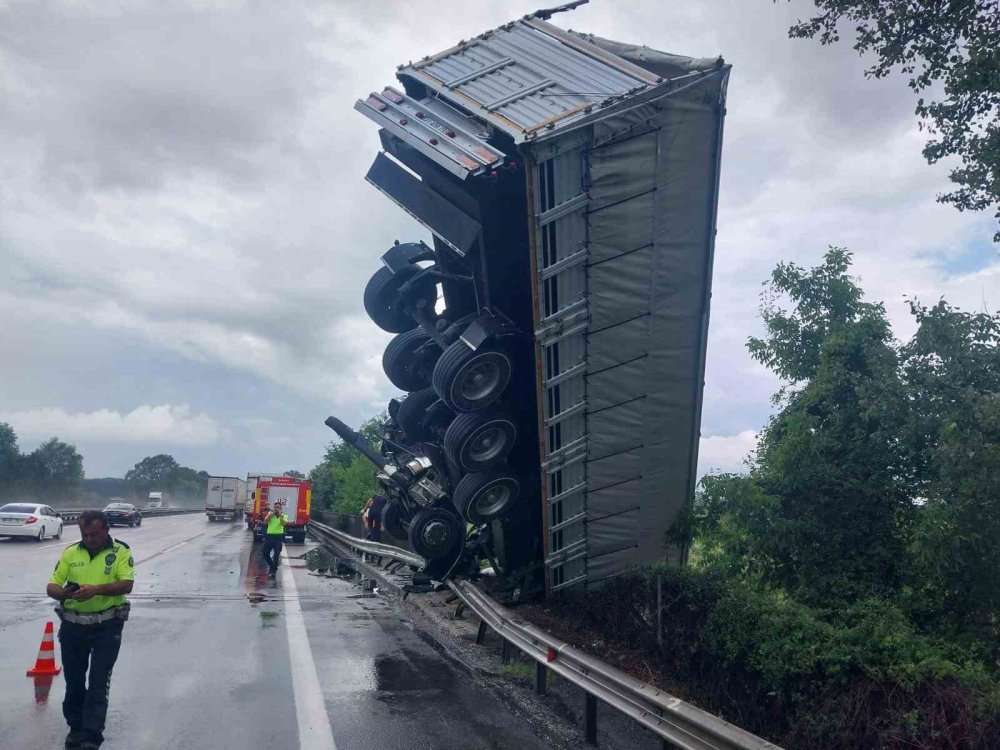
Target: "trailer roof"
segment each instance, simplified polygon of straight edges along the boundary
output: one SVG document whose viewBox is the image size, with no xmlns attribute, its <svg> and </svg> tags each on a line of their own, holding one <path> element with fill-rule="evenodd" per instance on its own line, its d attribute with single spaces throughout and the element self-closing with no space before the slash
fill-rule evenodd
<svg viewBox="0 0 1000 750">
<path fill-rule="evenodd" d="M 545 137 L 622 101 L 659 89 L 670 89 L 675 78 L 696 75 L 721 67 L 721 60 L 707 60 L 669 55 L 645 48 L 616 43 L 562 29 L 530 15 L 490 31 L 423 60 L 399 68 L 397 75 L 404 83 L 408 80 L 424 85 L 433 95 L 471 112 L 520 142 Z"/>
</svg>

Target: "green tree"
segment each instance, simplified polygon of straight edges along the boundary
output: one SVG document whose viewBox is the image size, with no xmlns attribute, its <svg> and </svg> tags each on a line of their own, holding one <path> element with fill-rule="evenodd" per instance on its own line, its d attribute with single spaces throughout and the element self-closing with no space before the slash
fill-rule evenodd
<svg viewBox="0 0 1000 750">
<path fill-rule="evenodd" d="M 0 423 L 0 484 L 16 480 L 21 456 L 18 445 L 15 430 L 7 423 Z"/>
<path fill-rule="evenodd" d="M 377 487 L 374 466 L 354 448 L 339 439 L 328 444 L 322 461 L 310 471 L 309 476 L 313 486 L 314 501 L 318 506 L 341 512 L 358 512 Z M 381 442 L 382 426 L 387 418 L 384 412 L 363 422 L 358 431 L 370 445 L 377 448 Z"/>
<path fill-rule="evenodd" d="M 957 157 L 962 165 L 952 170 L 949 177 L 959 188 L 938 198 L 962 210 L 984 210 L 1000 204 L 1000 4 L 991 0 L 813 0 L 819 14 L 792 26 L 788 34 L 794 38 L 819 38 L 824 46 L 839 41 L 843 23 L 852 24 L 855 35 L 854 47 L 859 53 L 875 55 L 875 61 L 865 75 L 880 79 L 897 69 L 909 78 L 909 87 L 916 93 L 932 91 L 937 99 L 919 99 L 915 109 L 921 125 L 934 136 L 922 152 L 930 164 L 947 157 Z M 1000 243 L 1000 230 L 993 239 Z"/>
<path fill-rule="evenodd" d="M 170 474 L 165 487 L 171 492 L 178 497 L 196 498 L 203 499 L 206 491 L 206 485 L 209 475 L 206 471 L 197 471 L 189 467 L 179 466 Z"/>
<path fill-rule="evenodd" d="M 125 475 L 125 479 L 132 487 L 137 496 L 144 497 L 150 490 L 167 491 L 172 491 L 175 484 L 177 471 L 181 468 L 177 461 L 171 456 L 167 454 L 159 454 L 154 456 L 146 457 L 134 465 Z"/>
<path fill-rule="evenodd" d="M 58 485 L 75 486 L 83 479 L 84 474 L 82 457 L 77 451 L 74 445 L 65 443 L 53 437 L 43 443 L 27 457 L 34 475 L 34 479 Z"/>
<path fill-rule="evenodd" d="M 288 470 L 284 472 L 285 477 L 286 476 L 301 480 L 306 478 L 306 475 L 299 471 L 295 470 Z"/>
<path fill-rule="evenodd" d="M 1000 546 L 997 542 L 1000 537 L 1000 315 L 963 313 L 942 302 L 929 308 L 915 302 L 910 305 L 919 327 L 912 340 L 902 348 L 904 373 L 914 407 L 910 442 L 918 465 L 919 495 L 923 500 L 915 548 L 924 607 L 929 607 L 937 620 L 946 622 L 953 630 L 966 631 L 997 644 L 1000 639 Z"/>
<path fill-rule="evenodd" d="M 906 551 L 911 518 L 910 473 L 900 438 L 907 422 L 908 404 L 898 373 L 898 362 L 883 305 L 864 301 L 862 290 L 849 274 L 851 254 L 840 248 L 830 248 L 819 267 L 807 270 L 790 263 L 778 264 L 766 289 L 762 313 L 767 335 L 749 340 L 751 355 L 788 381 L 778 400 L 782 407 L 762 432 L 751 474 L 760 498 L 773 498 L 769 530 L 744 526 L 756 544 L 772 581 L 806 603 L 827 604 L 894 592 L 907 574 Z"/>
</svg>

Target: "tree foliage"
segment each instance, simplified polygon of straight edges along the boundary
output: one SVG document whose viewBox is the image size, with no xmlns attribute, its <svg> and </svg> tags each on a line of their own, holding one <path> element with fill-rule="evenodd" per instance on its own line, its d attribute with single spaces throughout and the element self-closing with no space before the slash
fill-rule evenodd
<svg viewBox="0 0 1000 750">
<path fill-rule="evenodd" d="M 897 70 L 908 76 L 910 89 L 918 93 L 931 91 L 935 99 L 919 98 L 915 112 L 933 137 L 924 149 L 924 157 L 932 164 L 946 157 L 957 157 L 962 163 L 949 174 L 957 189 L 938 197 L 961 210 L 983 210 L 1000 205 L 1000 6 L 995 0 L 814 0 L 818 14 L 791 27 L 788 35 L 799 38 L 819 38 L 823 45 L 839 42 L 843 23 L 853 24 L 856 51 L 875 55 L 875 61 L 865 74 L 879 79 Z M 1000 243 L 1000 231 L 993 238 Z"/>
<path fill-rule="evenodd" d="M 1000 428 L 1000 314 L 961 312 L 942 302 L 928 308 L 913 300 L 910 307 L 918 329 L 908 342 L 895 341 L 881 304 L 866 302 L 857 279 L 850 277 L 851 255 L 832 247 L 820 265 L 811 269 L 780 263 L 767 284 L 762 311 L 766 334 L 748 342 L 752 355 L 786 380 L 775 402 L 779 408 L 762 432 L 748 474 L 705 477 L 688 520 L 695 542 L 690 561 L 733 578 L 783 592 L 803 604 L 834 610 L 873 598 L 893 602 L 926 631 L 985 644 L 1000 644 Z"/>
<path fill-rule="evenodd" d="M 309 477 L 312 482 L 314 500 L 320 506 L 339 512 L 358 513 L 368 499 L 378 488 L 373 465 L 353 447 L 338 439 L 328 444 L 323 460 L 310 471 Z M 364 421 L 358 431 L 370 445 L 377 447 L 381 441 L 382 426 L 386 418 L 384 413 Z"/>
<path fill-rule="evenodd" d="M 76 497 L 79 493 L 80 483 L 84 475 L 82 457 L 73 445 L 63 442 L 54 437 L 44 442 L 29 454 L 24 454 L 19 450 L 16 433 L 8 423 L 0 423 L 0 500 L 39 500 L 56 504 Z"/>
<path fill-rule="evenodd" d="M 16 474 L 21 456 L 18 446 L 16 434 L 12 427 L 7 423 L 0 423 L 0 483 L 12 481 L 16 478 Z"/>
<path fill-rule="evenodd" d="M 43 443 L 26 458 L 35 468 L 35 475 L 44 481 L 73 485 L 78 484 L 83 477 L 83 459 L 74 446 L 63 442 L 54 437 Z"/>
<path fill-rule="evenodd" d="M 137 463 L 124 475 L 136 498 L 145 498 L 150 491 L 158 491 L 167 492 L 179 497 L 198 497 L 204 495 L 209 473 L 182 466 L 170 454 L 160 454 L 147 457 Z"/>
</svg>

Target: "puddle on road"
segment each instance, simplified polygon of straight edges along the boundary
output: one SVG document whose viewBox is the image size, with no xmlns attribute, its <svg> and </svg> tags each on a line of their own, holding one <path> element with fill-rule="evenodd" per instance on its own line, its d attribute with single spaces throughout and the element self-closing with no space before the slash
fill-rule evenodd
<svg viewBox="0 0 1000 750">
<path fill-rule="evenodd" d="M 271 611 L 263 610 L 260 611 L 261 623 L 262 628 L 269 628 L 277 626 L 277 618 L 279 617 L 280 613 L 276 611 Z"/>
<path fill-rule="evenodd" d="M 401 656 L 387 655 L 376 657 L 373 664 L 376 689 L 381 692 L 400 693 L 433 690 L 438 690 L 453 683 L 454 677 L 450 665 L 436 656 L 430 657 L 404 649 Z"/>
<path fill-rule="evenodd" d="M 34 686 L 34 698 L 36 703 L 46 703 L 55 677 L 50 674 L 45 676 L 37 676 L 33 678 Z"/>
</svg>

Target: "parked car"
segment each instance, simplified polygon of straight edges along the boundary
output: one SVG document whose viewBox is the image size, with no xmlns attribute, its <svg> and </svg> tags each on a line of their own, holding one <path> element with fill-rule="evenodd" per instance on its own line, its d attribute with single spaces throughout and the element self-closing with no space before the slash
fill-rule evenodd
<svg viewBox="0 0 1000 750">
<path fill-rule="evenodd" d="M 49 506 L 30 503 L 13 503 L 0 506 L 0 536 L 15 537 L 31 537 L 40 542 L 47 538 L 61 539 L 63 529 L 63 521 L 59 513 Z"/>
<path fill-rule="evenodd" d="M 132 527 L 141 526 L 142 517 L 139 509 L 132 504 L 124 503 L 110 503 L 103 509 L 108 518 L 109 525 L 112 526 L 116 524 L 125 525 Z"/>
</svg>

